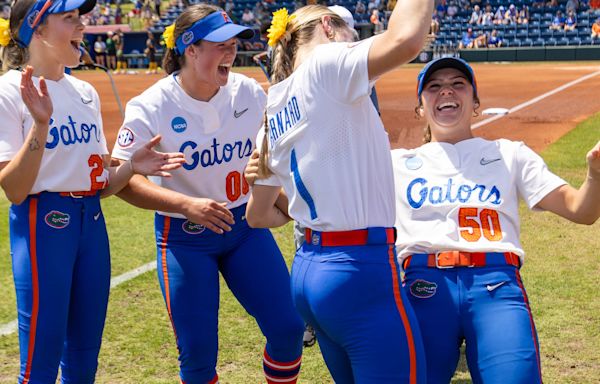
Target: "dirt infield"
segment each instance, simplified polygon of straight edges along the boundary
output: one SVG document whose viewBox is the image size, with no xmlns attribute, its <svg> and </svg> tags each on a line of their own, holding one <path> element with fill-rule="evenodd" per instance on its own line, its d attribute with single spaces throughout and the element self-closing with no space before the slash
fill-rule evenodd
<svg viewBox="0 0 600 384">
<path fill-rule="evenodd" d="M 503 137 L 514 140 L 522 140 L 535 150 L 540 151 L 570 130 L 579 122 L 600 111 L 600 98 L 597 91 L 600 87 L 600 63 L 543 63 L 539 64 L 474 64 L 481 104 L 480 111 L 493 107 L 512 108 L 586 75 L 599 72 L 598 75 L 534 103 L 518 111 L 483 126 L 475 131 L 476 135 L 491 139 Z M 415 147 L 421 143 L 423 123 L 415 118 L 414 109 L 416 105 L 415 93 L 417 73 L 422 66 L 408 65 L 385 76 L 376 83 L 383 122 L 389 134 L 392 147 Z M 115 140 L 117 131 L 122 121 L 108 77 L 103 71 L 76 71 L 76 76 L 93 84 L 100 94 L 105 131 L 111 149 Z M 138 74 L 113 76 L 124 107 L 131 97 L 138 94 L 163 76 Z M 267 86 L 265 77 L 258 68 L 243 71 Z M 479 116 L 474 119 L 475 123 L 484 120 L 490 116 Z"/>
</svg>

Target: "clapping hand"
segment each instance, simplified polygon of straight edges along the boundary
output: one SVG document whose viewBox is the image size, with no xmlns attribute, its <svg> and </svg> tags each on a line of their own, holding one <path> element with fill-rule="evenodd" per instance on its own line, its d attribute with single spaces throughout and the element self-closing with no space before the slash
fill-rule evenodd
<svg viewBox="0 0 600 384">
<path fill-rule="evenodd" d="M 147 143 L 145 145 L 134 152 L 131 158 L 131 166 L 134 173 L 149 176 L 156 176 L 169 177 L 172 175 L 168 172 L 179 168 L 185 161 L 184 154 L 179 152 L 165 153 L 157 151 L 153 148 L 161 141 L 161 135 L 156 135 Z"/>
</svg>

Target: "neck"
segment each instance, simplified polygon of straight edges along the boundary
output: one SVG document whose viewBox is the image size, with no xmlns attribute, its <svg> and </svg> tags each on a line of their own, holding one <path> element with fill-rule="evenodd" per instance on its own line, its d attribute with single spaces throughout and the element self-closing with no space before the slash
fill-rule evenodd
<svg viewBox="0 0 600 384">
<path fill-rule="evenodd" d="M 34 67 L 33 76 L 39 77 L 43 76 L 45 79 L 53 81 L 58 81 L 64 77 L 65 66 L 50 59 L 39 56 L 34 54 L 35 51 L 30 49 L 30 60 L 24 65 L 26 66 L 28 65 Z"/>
<path fill-rule="evenodd" d="M 296 56 L 294 61 L 293 70 L 295 70 L 309 57 L 316 46 L 331 42 L 325 37 L 324 33 L 320 34 L 316 33 L 314 37 L 308 43 L 301 46 L 297 48 Z"/>
<path fill-rule="evenodd" d="M 431 142 L 443 142 L 451 144 L 455 144 L 462 141 L 470 139 L 474 137 L 472 133 L 470 125 L 459 129 L 455 128 L 449 129 L 448 128 L 444 129 L 445 128 L 432 129 L 432 133 Z"/>
<path fill-rule="evenodd" d="M 220 87 L 208 84 L 200 79 L 196 75 L 196 73 L 188 68 L 183 68 L 177 75 L 179 84 L 186 93 L 191 97 L 197 100 L 208 102 L 218 92 Z"/>
</svg>

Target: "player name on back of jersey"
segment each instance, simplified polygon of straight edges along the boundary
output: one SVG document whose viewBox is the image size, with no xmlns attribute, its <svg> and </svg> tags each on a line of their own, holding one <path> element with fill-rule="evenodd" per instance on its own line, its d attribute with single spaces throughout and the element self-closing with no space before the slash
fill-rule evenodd
<svg viewBox="0 0 600 384">
<path fill-rule="evenodd" d="M 268 113 L 269 137 L 271 149 L 276 143 L 297 127 L 298 127 L 299 123 L 305 120 L 305 115 L 303 105 L 299 97 L 292 95 L 281 109 L 273 114 Z"/>
<path fill-rule="evenodd" d="M 433 205 L 442 204 L 445 202 L 452 203 L 458 201 L 462 203 L 470 202 L 475 199 L 482 203 L 486 202 L 497 205 L 502 203 L 500 190 L 494 185 L 490 187 L 482 184 L 466 184 L 456 185 L 451 177 L 448 179 L 446 184 L 438 185 L 432 185 L 426 178 L 415 178 L 408 184 L 406 194 L 409 205 L 413 208 L 417 209 L 423 206 L 427 202 Z"/>
<path fill-rule="evenodd" d="M 75 121 L 71 115 L 68 115 L 68 120 L 67 124 L 55 124 L 55 120 L 51 118 L 49 124 L 50 128 L 48 134 L 48 140 L 45 146 L 48 149 L 56 148 L 61 141 L 66 146 L 82 143 L 89 143 L 92 138 L 99 143 L 101 142 L 101 133 L 96 124 L 92 123 L 79 122 Z"/>
</svg>

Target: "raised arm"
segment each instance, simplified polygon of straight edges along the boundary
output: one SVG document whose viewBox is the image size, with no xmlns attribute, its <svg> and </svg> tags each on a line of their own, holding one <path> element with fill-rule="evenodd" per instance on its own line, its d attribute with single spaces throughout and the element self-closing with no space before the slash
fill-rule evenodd
<svg viewBox="0 0 600 384">
<path fill-rule="evenodd" d="M 591 225 L 595 223 L 600 216 L 600 142 L 598 142 L 594 148 L 587 153 L 588 170 L 586 179 L 580 188 L 576 189 L 569 185 L 564 185 L 551 192 L 538 203 L 537 207 L 550 211 L 567 219 L 576 223 Z"/>
<path fill-rule="evenodd" d="M 27 66 L 23 72 L 20 85 L 22 98 L 34 121 L 33 126 L 26 137 L 23 145 L 11 161 L 0 163 L 0 184 L 9 200 L 16 205 L 22 203 L 31 191 L 38 175 L 48 133 L 49 123 L 53 110 L 52 100 L 50 98 L 46 84 L 45 79 L 41 76 L 38 90 L 32 82 L 33 67 Z"/>
<path fill-rule="evenodd" d="M 368 66 L 369 74 L 369 79 L 374 79 L 395 68 L 411 60 L 417 56 L 424 45 L 426 34 L 430 26 L 434 0 L 399 0 L 388 22 L 388 29 L 383 33 L 375 37 L 369 52 Z"/>
</svg>

